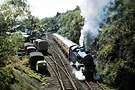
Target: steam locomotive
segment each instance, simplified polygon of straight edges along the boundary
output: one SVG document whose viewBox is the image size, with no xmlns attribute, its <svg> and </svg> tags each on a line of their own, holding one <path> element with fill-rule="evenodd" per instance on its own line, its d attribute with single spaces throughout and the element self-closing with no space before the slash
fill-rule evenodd
<svg viewBox="0 0 135 90">
<path fill-rule="evenodd" d="M 95 77 L 97 77 L 97 73 L 95 67 L 95 66 L 92 55 L 91 54 L 88 50 L 87 52 L 84 47 L 81 47 L 75 43 L 55 33 L 53 34 L 54 38 L 54 39 L 63 50 L 68 57 L 71 67 L 72 66 L 75 73 L 74 73 L 77 79 L 80 80 L 95 80 L 100 79 Z"/>
</svg>

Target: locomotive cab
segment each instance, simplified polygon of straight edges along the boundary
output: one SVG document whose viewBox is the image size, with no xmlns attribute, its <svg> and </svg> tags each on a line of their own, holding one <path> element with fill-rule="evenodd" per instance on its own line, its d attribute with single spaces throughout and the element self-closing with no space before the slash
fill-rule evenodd
<svg viewBox="0 0 135 90">
<path fill-rule="evenodd" d="M 69 61 L 75 63 L 77 59 L 77 53 L 75 52 L 78 52 L 79 47 L 75 45 L 74 45 L 70 47 L 69 50 Z M 79 55 L 78 58 L 80 58 Z"/>
</svg>

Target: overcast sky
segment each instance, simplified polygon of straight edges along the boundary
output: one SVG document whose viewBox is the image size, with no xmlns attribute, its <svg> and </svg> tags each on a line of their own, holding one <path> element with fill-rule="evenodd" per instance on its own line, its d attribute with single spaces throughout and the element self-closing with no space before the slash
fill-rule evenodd
<svg viewBox="0 0 135 90">
<path fill-rule="evenodd" d="M 36 16 L 40 18 L 49 17 L 56 15 L 57 12 L 66 12 L 68 10 L 73 10 L 76 6 L 77 5 L 80 3 L 78 1 L 80 0 L 27 0 L 30 5 L 30 9 L 32 13 L 32 15 Z"/>
</svg>

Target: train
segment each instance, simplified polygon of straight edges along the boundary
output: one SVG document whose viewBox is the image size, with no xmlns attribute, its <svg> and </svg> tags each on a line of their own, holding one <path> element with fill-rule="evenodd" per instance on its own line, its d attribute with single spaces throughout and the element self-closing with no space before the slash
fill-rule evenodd
<svg viewBox="0 0 135 90">
<path fill-rule="evenodd" d="M 40 52 L 31 52 L 29 56 L 30 57 L 29 62 L 30 65 L 32 69 L 37 71 L 38 72 L 42 74 L 45 74 L 47 71 L 47 64 L 44 58 L 44 55 Z"/>
<path fill-rule="evenodd" d="M 53 36 L 56 43 L 58 43 L 58 44 L 63 50 L 66 55 L 66 57 L 67 55 L 71 66 L 73 67 L 73 71 L 75 75 L 75 77 L 79 80 L 99 80 L 100 78 L 101 77 L 97 74 L 96 65 L 94 64 L 94 60 L 90 52 L 85 50 L 85 48 L 83 47 L 81 47 L 77 44 L 71 41 L 66 38 L 65 38 L 60 35 L 56 33 L 54 33 Z"/>
<path fill-rule="evenodd" d="M 17 52 L 18 56 L 20 57 L 26 55 L 30 56 L 29 57 L 29 62 L 31 69 L 36 71 L 42 74 L 44 74 L 48 73 L 47 64 L 44 58 L 44 55 L 47 53 L 48 47 L 49 44 L 48 44 L 47 40 L 40 39 L 39 36 L 37 38 L 35 34 L 37 33 L 26 34 L 28 33 L 22 33 L 23 36 L 25 40 L 24 43 L 23 47 Z"/>
</svg>

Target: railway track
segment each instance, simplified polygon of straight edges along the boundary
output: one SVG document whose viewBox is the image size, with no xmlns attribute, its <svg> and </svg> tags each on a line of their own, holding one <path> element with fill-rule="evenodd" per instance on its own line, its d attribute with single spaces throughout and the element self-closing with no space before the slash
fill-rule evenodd
<svg viewBox="0 0 135 90">
<path fill-rule="evenodd" d="M 51 56 L 47 56 L 50 60 L 50 61 L 54 62 L 52 63 L 47 62 L 50 67 L 51 67 L 55 74 L 57 78 L 61 88 L 61 90 L 79 90 L 74 81 L 71 75 L 70 74 L 68 68 L 67 70 L 67 66 L 63 61 L 63 60 L 61 56 L 59 56 L 59 51 L 56 47 L 54 43 L 53 45 L 51 41 L 48 42 L 51 43 L 52 46 L 50 50 L 49 49 L 49 53 L 53 54 Z"/>
<path fill-rule="evenodd" d="M 62 66 L 59 65 L 57 62 L 54 61 L 54 59 L 51 58 L 50 56 L 49 59 L 51 59 L 55 63 L 52 65 L 52 64 L 48 63 L 55 73 L 59 82 L 62 90 L 79 90 L 77 88 L 71 77 L 67 74 L 67 72 L 64 70 Z M 56 68 L 55 69 L 53 65 L 55 65 Z M 65 80 L 67 78 L 68 80 Z M 63 74 L 64 74 L 64 77 Z"/>
<path fill-rule="evenodd" d="M 81 82 L 72 77 L 71 72 L 69 72 L 69 68 L 66 67 L 69 67 L 67 63 L 66 64 L 64 56 L 61 55 L 61 53 L 63 53 L 58 46 L 57 44 L 56 46 L 56 42 L 53 41 L 52 36 L 48 36 L 49 38 L 50 48 L 52 48 L 48 50 L 48 51 L 51 55 L 46 56 L 47 59 L 50 59 L 48 60 L 52 62 L 49 62 L 47 61 L 48 64 L 51 68 L 57 78 L 58 81 L 60 86 L 61 90 L 106 90 L 97 82 L 86 82 L 88 81 Z M 83 86 L 84 84 L 84 88 Z"/>
<path fill-rule="evenodd" d="M 47 62 L 54 72 L 59 82 L 60 86 L 62 90 L 65 90 L 65 88 L 61 79 L 61 78 L 58 73 L 56 69 L 53 68 L 53 65 Z M 55 64 L 55 66 L 56 66 L 56 65 Z"/>
<path fill-rule="evenodd" d="M 86 86 L 87 84 L 88 90 L 106 90 L 98 81 L 96 82 L 89 81 L 91 82 L 85 81 Z"/>
</svg>

